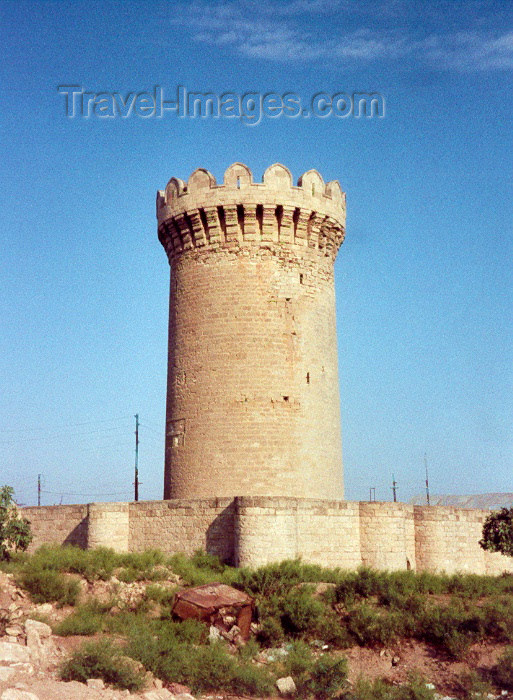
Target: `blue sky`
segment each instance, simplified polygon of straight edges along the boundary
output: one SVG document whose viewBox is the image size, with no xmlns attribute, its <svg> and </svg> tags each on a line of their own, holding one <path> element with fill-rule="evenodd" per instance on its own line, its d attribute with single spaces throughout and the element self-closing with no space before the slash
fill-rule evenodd
<svg viewBox="0 0 513 700">
<path fill-rule="evenodd" d="M 155 194 L 173 175 L 186 179 L 196 167 L 206 167 L 220 180 L 227 165 L 239 160 L 250 166 L 257 180 L 272 162 L 284 162 L 296 177 L 316 167 L 326 180 L 338 179 L 348 196 L 347 237 L 335 263 L 346 496 L 364 500 L 374 486 L 378 500 L 389 500 L 393 472 L 403 501 L 423 491 L 424 453 L 428 460 L 432 493 L 472 493 L 513 491 L 512 368 L 513 139 L 511 97 L 513 85 L 513 5 L 506 1 L 307 0 L 209 3 L 193 2 L 4 2 L 0 3 L 1 74 L 1 254 L 0 482 L 14 485 L 19 502 L 35 504 L 38 473 L 43 475 L 43 504 L 129 499 L 133 493 L 134 413 L 140 413 L 140 496 L 146 500 L 162 497 L 168 283 L 168 263 L 156 236 Z M 386 99 L 385 117 L 263 118 L 257 126 L 228 118 L 131 117 L 66 116 L 62 85 L 77 85 L 90 93 L 136 93 L 160 86 L 171 100 L 180 84 L 190 92 L 297 94 L 306 106 L 315 93 L 377 92 Z"/>
</svg>

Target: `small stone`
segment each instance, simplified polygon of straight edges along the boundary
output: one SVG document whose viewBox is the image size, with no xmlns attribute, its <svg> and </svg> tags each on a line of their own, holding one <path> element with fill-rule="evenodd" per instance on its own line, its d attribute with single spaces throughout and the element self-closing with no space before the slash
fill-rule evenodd
<svg viewBox="0 0 513 700">
<path fill-rule="evenodd" d="M 14 643 L 0 641 L 0 662 L 13 663 L 19 662 L 26 663 L 30 661 L 30 656 L 28 648 Z"/>
<path fill-rule="evenodd" d="M 41 614 L 48 614 L 52 612 L 53 608 L 51 603 L 44 603 L 36 606 L 36 611 Z"/>
<path fill-rule="evenodd" d="M 10 680 L 15 674 L 15 669 L 11 667 L 0 666 L 0 682 L 6 682 Z"/>
<path fill-rule="evenodd" d="M 86 683 L 87 687 L 94 689 L 101 690 L 105 688 L 103 679 L 99 678 L 89 678 L 91 679 L 87 679 Z"/>
<path fill-rule="evenodd" d="M 153 687 L 159 690 L 163 688 L 163 684 L 162 680 L 158 678 L 154 678 L 153 681 Z"/>
<path fill-rule="evenodd" d="M 22 631 L 21 627 L 17 626 L 10 626 L 5 628 L 5 633 L 8 635 L 16 637 L 22 634 L 23 631 Z"/>
<path fill-rule="evenodd" d="M 504 697 L 508 695 L 508 691 L 506 690 L 502 690 L 500 695 Z"/>
<path fill-rule="evenodd" d="M 400 662 L 400 657 L 398 656 L 393 656 L 391 661 L 392 665 L 393 666 L 397 666 Z M 425 686 L 428 687 L 429 683 Z M 434 685 L 433 688 L 431 689 L 434 689 Z"/>
<path fill-rule="evenodd" d="M 426 682 L 425 687 L 430 690 L 435 690 L 435 685 L 432 683 L 427 683 Z M 392 662 L 393 664 L 393 661 Z"/>
<path fill-rule="evenodd" d="M 283 677 L 276 680 L 276 685 L 281 695 L 291 695 L 296 693 L 296 686 L 294 681 L 292 677 L 288 676 L 289 677 Z"/>
<path fill-rule="evenodd" d="M 210 643 L 214 643 L 220 640 L 222 637 L 220 632 L 216 627 L 212 625 L 209 629 L 209 641 Z"/>
</svg>

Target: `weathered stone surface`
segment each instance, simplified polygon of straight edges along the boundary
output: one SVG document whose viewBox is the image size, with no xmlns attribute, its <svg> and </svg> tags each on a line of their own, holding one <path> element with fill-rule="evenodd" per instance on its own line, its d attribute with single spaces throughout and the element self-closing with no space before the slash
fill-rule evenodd
<svg viewBox="0 0 513 700">
<path fill-rule="evenodd" d="M 196 498 L 237 495 L 343 498 L 343 490 L 335 316 L 333 262 L 344 237 L 345 201 L 337 182 L 327 186 L 315 170 L 304 174 L 293 187 L 291 173 L 278 163 L 267 168 L 262 183 L 254 183 L 250 169 L 237 162 L 226 170 L 224 185 L 212 187 L 212 177 L 202 168 L 191 175 L 186 189 L 174 178 L 158 197 L 159 236 L 171 264 L 171 281 L 166 449 L 165 498 Z"/>
<path fill-rule="evenodd" d="M 103 690 L 105 686 L 104 683 L 103 679 L 97 678 L 90 678 L 92 679 L 87 679 L 86 684 L 88 688 L 99 690 Z"/>
<path fill-rule="evenodd" d="M 50 626 L 40 621 L 29 619 L 25 620 L 25 630 L 27 634 L 32 633 L 37 634 L 40 639 L 44 639 L 49 638 L 52 634 L 52 630 Z"/>
<path fill-rule="evenodd" d="M 34 668 L 32 664 L 27 662 L 17 662 L 12 664 L 11 663 L 11 667 L 17 671 L 29 676 L 34 674 Z"/>
<path fill-rule="evenodd" d="M 146 691 L 143 695 L 144 700 L 174 700 L 175 696 L 166 689 L 164 688 L 158 690 L 154 690 Z"/>
<path fill-rule="evenodd" d="M 14 663 L 18 662 L 25 663 L 30 663 L 30 653 L 28 648 L 22 645 L 5 642 L 0 641 L 0 663 Z"/>
<path fill-rule="evenodd" d="M 281 695 L 292 695 L 296 693 L 296 686 L 292 676 L 288 676 L 277 679 L 276 685 Z"/>
<path fill-rule="evenodd" d="M 39 700 L 38 696 L 31 692 L 14 688 L 12 688 L 4 691 L 1 696 L 1 700 Z"/>
<path fill-rule="evenodd" d="M 15 674 L 16 672 L 14 668 L 5 666 L 0 666 L 0 681 L 5 682 L 9 681 Z"/>
</svg>

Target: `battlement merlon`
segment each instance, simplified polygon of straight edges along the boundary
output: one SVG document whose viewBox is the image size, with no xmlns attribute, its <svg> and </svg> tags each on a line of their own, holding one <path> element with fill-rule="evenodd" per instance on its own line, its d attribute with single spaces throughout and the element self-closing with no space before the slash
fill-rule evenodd
<svg viewBox="0 0 513 700">
<path fill-rule="evenodd" d="M 280 164 L 271 165 L 265 172 L 262 183 L 255 183 L 250 169 L 241 163 L 234 163 L 226 169 L 223 185 L 218 185 L 213 175 L 204 169 L 194 170 L 187 183 L 172 177 L 164 191 L 157 192 L 157 211 L 159 238 L 170 259 L 189 250 L 204 248 L 245 247 L 249 245 L 268 248 L 273 244 L 301 246 L 316 249 L 323 255 L 334 260 L 344 238 L 346 209 L 345 196 L 337 180 L 326 183 L 316 170 L 309 170 L 300 177 L 296 186 L 292 186 L 292 175 L 286 167 Z"/>
</svg>

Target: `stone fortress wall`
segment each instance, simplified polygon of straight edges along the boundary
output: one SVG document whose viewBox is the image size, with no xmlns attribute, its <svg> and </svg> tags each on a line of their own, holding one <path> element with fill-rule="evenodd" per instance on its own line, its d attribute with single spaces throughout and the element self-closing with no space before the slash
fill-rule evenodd
<svg viewBox="0 0 513 700">
<path fill-rule="evenodd" d="M 401 570 L 461 572 L 496 575 L 513 570 L 513 559 L 484 551 L 479 546 L 483 522 L 490 511 L 438 506 L 414 506 L 402 503 L 304 499 L 277 497 L 218 498 L 34 507 L 22 508 L 23 515 L 29 519 L 35 536 L 31 549 L 46 543 L 73 544 L 86 548 L 105 546 L 116 550 L 133 552 L 156 548 L 170 554 L 180 552 L 191 554 L 199 548 L 217 555 L 223 560 L 241 566 L 257 566 L 271 562 L 300 557 L 303 561 L 347 569 L 365 565 L 381 570 Z"/>
</svg>

